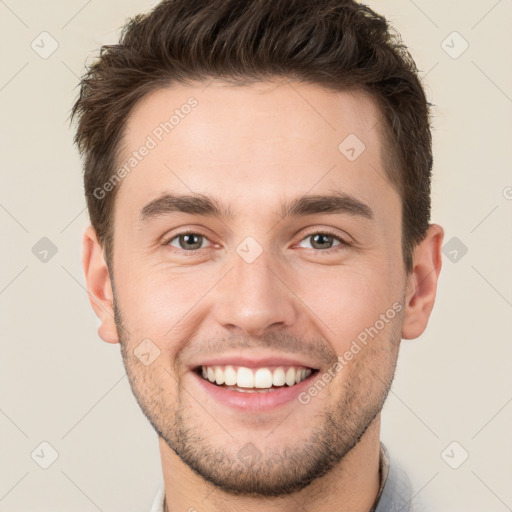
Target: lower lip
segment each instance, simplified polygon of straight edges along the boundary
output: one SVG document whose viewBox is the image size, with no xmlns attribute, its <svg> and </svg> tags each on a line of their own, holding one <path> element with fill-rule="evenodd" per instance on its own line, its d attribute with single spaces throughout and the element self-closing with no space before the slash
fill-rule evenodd
<svg viewBox="0 0 512 512">
<path fill-rule="evenodd" d="M 312 373 L 308 378 L 301 382 L 292 386 L 285 386 L 266 392 L 240 392 L 228 389 L 224 387 L 215 385 L 203 378 L 193 371 L 191 372 L 203 389 L 216 400 L 231 407 L 248 412 L 256 412 L 269 411 L 287 403 L 297 400 L 300 393 L 311 386 L 318 372 Z"/>
</svg>

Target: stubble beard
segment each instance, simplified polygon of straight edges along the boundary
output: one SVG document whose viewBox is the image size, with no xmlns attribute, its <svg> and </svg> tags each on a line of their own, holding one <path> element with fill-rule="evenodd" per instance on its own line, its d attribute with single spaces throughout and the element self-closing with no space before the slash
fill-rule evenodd
<svg viewBox="0 0 512 512">
<path fill-rule="evenodd" d="M 230 438 L 228 432 L 223 446 L 214 446 L 207 433 L 206 424 L 217 421 L 222 425 L 222 418 L 217 420 L 208 415 L 175 378 L 171 379 L 178 389 L 175 396 L 161 385 L 163 372 L 170 374 L 169 370 L 155 367 L 153 371 L 146 371 L 132 353 L 136 343 L 129 339 L 120 311 L 115 304 L 114 310 L 123 360 L 133 393 L 142 411 L 157 433 L 180 459 L 199 476 L 230 495 L 250 497 L 275 497 L 288 495 L 303 489 L 341 464 L 345 456 L 355 447 L 382 409 L 393 381 L 400 341 L 401 321 L 397 317 L 388 340 L 373 340 L 364 348 L 363 357 L 356 356 L 351 364 L 351 379 L 344 379 L 336 403 L 317 415 L 317 425 L 306 438 L 292 446 L 281 447 L 270 445 L 260 450 L 251 444 L 251 431 L 247 431 L 247 439 Z M 386 375 L 377 373 L 377 368 L 382 366 L 382 359 L 377 356 L 379 351 L 386 351 Z M 200 410 L 204 412 L 204 419 L 200 424 L 191 417 L 190 412 Z M 244 446 L 252 446 L 254 457 L 239 457 Z M 307 414 L 306 407 L 297 402 L 297 414 Z M 287 423 L 285 419 L 277 428 L 285 430 Z M 371 342 L 380 344 L 381 348 L 371 347 Z M 335 378 L 331 384 L 339 380 Z"/>
</svg>

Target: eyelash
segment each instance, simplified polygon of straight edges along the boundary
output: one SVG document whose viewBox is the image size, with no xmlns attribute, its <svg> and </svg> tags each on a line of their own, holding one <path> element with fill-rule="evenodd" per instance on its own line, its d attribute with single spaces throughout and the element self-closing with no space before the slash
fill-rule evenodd
<svg viewBox="0 0 512 512">
<path fill-rule="evenodd" d="M 337 234 L 327 228 L 323 230 L 315 230 L 307 233 L 300 239 L 299 243 L 312 236 L 318 234 L 328 235 L 331 236 L 341 244 L 327 249 L 311 249 L 318 253 L 326 253 L 330 254 L 330 252 L 353 246 L 348 242 Z M 176 234 L 162 242 L 162 245 L 173 251 L 177 251 L 177 252 L 194 254 L 203 249 L 199 249 L 187 250 L 171 246 L 170 242 L 181 236 L 188 235 L 198 235 L 209 241 L 209 238 L 204 234 L 199 231 L 184 231 Z"/>
<path fill-rule="evenodd" d="M 328 229 L 322 230 L 312 230 L 311 232 L 307 232 L 301 239 L 300 242 L 316 234 L 320 234 L 332 236 L 336 240 L 340 242 L 339 246 L 335 246 L 328 249 L 318 250 L 312 249 L 316 252 L 321 253 L 325 253 L 329 254 L 333 251 L 340 250 L 344 248 L 349 247 L 352 245 L 333 231 Z"/>
</svg>

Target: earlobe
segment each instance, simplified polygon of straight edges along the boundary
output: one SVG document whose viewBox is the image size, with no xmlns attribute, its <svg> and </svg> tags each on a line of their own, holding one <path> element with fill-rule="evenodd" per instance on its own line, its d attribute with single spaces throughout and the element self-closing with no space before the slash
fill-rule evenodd
<svg viewBox="0 0 512 512">
<path fill-rule="evenodd" d="M 105 342 L 112 343 L 118 343 L 119 341 L 117 330 L 114 319 L 113 300 L 113 292 L 108 268 L 104 258 L 102 249 L 94 229 L 92 226 L 88 226 L 83 233 L 82 248 L 82 264 L 85 275 L 89 300 L 94 311 L 100 322 L 98 329 L 98 334 Z"/>
<path fill-rule="evenodd" d="M 409 276 L 405 304 L 405 310 L 402 328 L 402 339 L 414 339 L 421 335 L 427 327 L 428 321 L 434 305 L 438 280 L 442 264 L 442 255 L 441 251 L 444 234 L 443 228 L 436 224 L 430 224 L 425 237 L 415 248 L 413 258 L 413 270 Z"/>
</svg>

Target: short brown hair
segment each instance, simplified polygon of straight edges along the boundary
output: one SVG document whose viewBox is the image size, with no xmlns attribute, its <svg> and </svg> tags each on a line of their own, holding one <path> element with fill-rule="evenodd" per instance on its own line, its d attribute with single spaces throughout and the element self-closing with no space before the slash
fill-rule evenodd
<svg viewBox="0 0 512 512">
<path fill-rule="evenodd" d="M 178 83 L 202 82 L 217 78 L 240 84 L 283 78 L 321 85 L 336 91 L 357 90 L 368 92 L 380 108 L 384 122 L 379 128 L 383 148 L 383 164 L 388 178 L 400 194 L 402 202 L 402 251 L 405 270 L 412 271 L 412 250 L 424 237 L 430 221 L 430 187 L 432 162 L 429 104 L 419 79 L 415 63 L 398 35 L 384 18 L 366 6 L 351 0 L 164 0 L 148 13 L 131 18 L 124 27 L 118 44 L 101 46 L 99 57 L 89 66 L 80 83 L 80 95 L 72 109 L 71 118 L 79 117 L 75 141 L 84 159 L 84 186 L 90 218 L 111 268 L 113 245 L 112 215 L 117 187 L 100 200 L 93 192 L 114 175 L 126 121 L 137 102 L 149 92 Z"/>
</svg>

